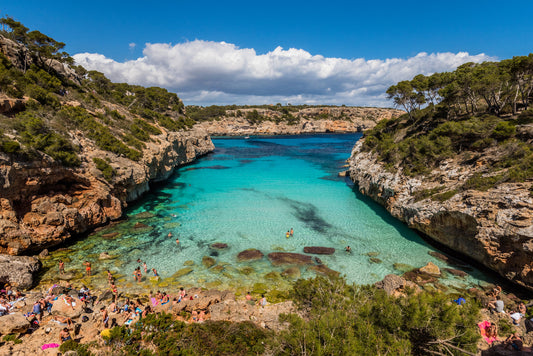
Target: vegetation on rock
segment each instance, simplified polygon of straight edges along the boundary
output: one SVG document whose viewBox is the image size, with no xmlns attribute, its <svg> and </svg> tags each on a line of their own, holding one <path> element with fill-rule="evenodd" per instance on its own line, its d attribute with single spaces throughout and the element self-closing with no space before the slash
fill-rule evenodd
<svg viewBox="0 0 533 356">
<path fill-rule="evenodd" d="M 426 175 L 447 160 L 459 157 L 466 166 L 474 164 L 483 157 L 487 161 L 485 169 L 469 178 L 459 190 L 475 189 L 485 190 L 504 182 L 522 182 L 533 178 L 533 162 L 532 137 L 525 125 L 533 122 L 533 111 L 529 108 L 533 89 L 533 54 L 499 62 L 487 62 L 480 64 L 467 63 L 450 73 L 436 73 L 428 77 L 420 74 L 410 81 L 404 81 L 390 87 L 387 92 L 397 105 L 406 109 L 407 114 L 395 119 L 381 121 L 377 126 L 365 133 L 364 150 L 376 152 L 389 170 L 402 168 L 404 173 L 411 176 Z M 444 200 L 455 194 L 446 191 L 435 199 Z M 433 195 L 438 192 L 426 192 L 421 195 Z M 424 104 L 430 104 L 424 108 L 420 106 Z"/>
<path fill-rule="evenodd" d="M 177 95 L 161 88 L 152 87 L 148 88 L 122 83 L 113 83 L 101 73 L 73 66 L 73 60 L 66 52 L 62 52 L 64 44 L 36 31 L 31 31 L 23 25 L 9 17 L 1 18 L 0 40 L 6 42 L 6 53 L 0 53 L 0 94 L 8 98 L 23 100 L 22 109 L 5 111 L 0 116 L 0 152 L 16 155 L 16 159 L 37 160 L 39 152 L 46 154 L 64 166 L 77 166 L 82 163 L 78 155 L 80 145 L 75 133 L 79 131 L 86 138 L 94 142 L 99 148 L 136 161 L 140 159 L 146 142 L 151 141 L 153 136 L 162 134 L 162 129 L 173 131 L 188 129 L 195 122 L 183 114 L 185 108 Z"/>
</svg>

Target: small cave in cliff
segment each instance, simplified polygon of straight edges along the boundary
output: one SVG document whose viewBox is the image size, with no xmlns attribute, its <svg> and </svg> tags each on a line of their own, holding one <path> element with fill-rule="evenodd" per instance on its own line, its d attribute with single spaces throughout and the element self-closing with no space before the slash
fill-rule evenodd
<svg viewBox="0 0 533 356">
<path fill-rule="evenodd" d="M 41 185 L 38 190 L 37 195 L 42 196 L 51 195 L 55 195 L 58 193 L 70 193 L 82 190 L 85 190 L 90 187 L 90 183 L 88 180 L 82 179 L 78 177 L 66 177 L 53 183 Z"/>
</svg>

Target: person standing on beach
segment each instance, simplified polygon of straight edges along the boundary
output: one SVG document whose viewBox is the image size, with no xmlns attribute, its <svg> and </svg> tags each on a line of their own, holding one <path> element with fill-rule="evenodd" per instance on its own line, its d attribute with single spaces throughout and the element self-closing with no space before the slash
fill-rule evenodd
<svg viewBox="0 0 533 356">
<path fill-rule="evenodd" d="M 91 263 L 87 261 L 86 261 L 82 264 L 85 265 L 86 269 L 86 274 L 87 276 L 91 276 Z"/>
<path fill-rule="evenodd" d="M 64 272 L 64 262 L 61 260 L 59 260 L 59 272 L 61 276 Z"/>
<path fill-rule="evenodd" d="M 292 227 L 290 230 L 290 237 L 293 237 L 294 233 L 294 231 Z"/>
</svg>

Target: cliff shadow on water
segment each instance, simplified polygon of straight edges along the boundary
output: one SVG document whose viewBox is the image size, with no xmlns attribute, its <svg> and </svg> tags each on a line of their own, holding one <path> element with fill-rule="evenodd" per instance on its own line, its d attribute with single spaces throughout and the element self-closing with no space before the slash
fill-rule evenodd
<svg viewBox="0 0 533 356">
<path fill-rule="evenodd" d="M 368 197 L 359 192 L 357 185 L 352 182 L 349 178 L 345 178 L 346 184 L 351 187 L 357 199 L 361 201 L 373 210 L 383 221 L 396 229 L 402 237 L 408 240 L 422 245 L 431 247 L 447 259 L 446 263 L 454 268 L 470 273 L 477 269 L 481 274 L 480 279 L 487 280 L 486 284 L 478 283 L 479 287 L 484 288 L 489 284 L 498 284 L 505 290 L 513 293 L 518 297 L 523 299 L 528 297 L 531 293 L 527 289 L 504 278 L 496 272 L 476 261 L 464 254 L 457 252 L 433 239 L 427 235 L 415 229 L 410 228 L 407 224 L 393 217 L 384 207 Z M 407 233 L 405 231 L 413 231 L 415 235 Z"/>
</svg>

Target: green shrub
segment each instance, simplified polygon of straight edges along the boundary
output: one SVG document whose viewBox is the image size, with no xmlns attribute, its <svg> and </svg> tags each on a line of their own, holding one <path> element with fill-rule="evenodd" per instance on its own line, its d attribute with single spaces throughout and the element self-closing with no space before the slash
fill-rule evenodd
<svg viewBox="0 0 533 356">
<path fill-rule="evenodd" d="M 107 181 L 111 181 L 114 175 L 115 175 L 115 171 L 105 160 L 98 158 L 94 157 L 96 158 L 93 158 L 93 161 L 96 165 L 97 169 L 99 169 L 102 173 L 104 177 Z"/>
<path fill-rule="evenodd" d="M 510 138 L 515 135 L 516 131 L 516 128 L 514 124 L 508 121 L 502 121 L 497 124 L 492 133 L 492 137 L 493 137 L 499 141 L 505 140 Z"/>
<path fill-rule="evenodd" d="M 436 293 L 408 291 L 407 296 L 402 298 L 389 297 L 384 291 L 368 286 L 347 285 L 344 280 L 319 277 L 309 280 L 297 280 L 291 293 L 293 301 L 305 316 L 305 320 L 296 315 L 286 315 L 281 318 L 290 324 L 287 332 L 279 334 L 281 346 L 281 355 L 296 355 L 306 349 L 308 354 L 344 354 L 348 355 L 407 354 L 447 353 L 457 355 L 463 354 L 452 347 L 447 347 L 445 343 L 475 353 L 479 334 L 476 323 L 479 317 L 479 305 L 468 297 L 466 305 L 459 306 L 451 301 L 451 297 L 443 293 Z"/>
<path fill-rule="evenodd" d="M 59 350 L 62 354 L 68 351 L 74 351 L 76 352 L 78 356 L 90 356 L 91 354 L 88 350 L 88 345 L 80 344 L 73 340 L 67 340 L 60 345 Z"/>
<path fill-rule="evenodd" d="M 12 154 L 16 153 L 20 151 L 20 145 L 18 142 L 10 140 L 0 140 L 0 151 L 1 151 L 5 153 Z"/>
<path fill-rule="evenodd" d="M 22 142 L 30 147 L 45 153 L 67 166 L 78 166 L 82 163 L 77 155 L 77 149 L 65 138 L 58 133 L 51 130 L 47 127 L 42 119 L 31 113 L 25 112 L 17 115 L 17 120 L 15 126 L 21 138 Z"/>
<path fill-rule="evenodd" d="M 11 340 L 14 344 L 18 344 L 22 343 L 22 340 L 17 337 L 17 336 L 13 334 L 10 334 L 3 336 L 3 341 L 10 342 Z"/>
<path fill-rule="evenodd" d="M 518 124 L 523 125 L 533 123 L 533 109 L 529 109 L 524 111 L 518 116 L 517 122 Z"/>
</svg>

